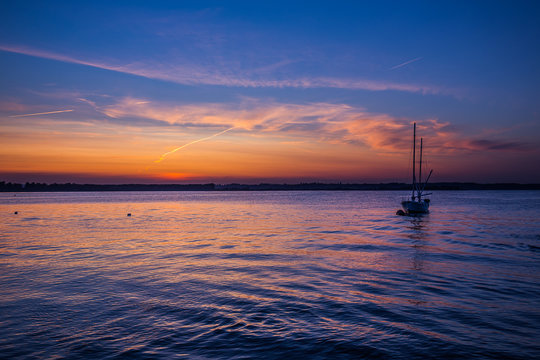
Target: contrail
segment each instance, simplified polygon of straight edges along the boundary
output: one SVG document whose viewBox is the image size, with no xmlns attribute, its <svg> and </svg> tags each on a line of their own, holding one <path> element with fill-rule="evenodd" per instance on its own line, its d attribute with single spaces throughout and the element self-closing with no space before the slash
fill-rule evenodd
<svg viewBox="0 0 540 360">
<path fill-rule="evenodd" d="M 28 114 L 16 115 L 8 116 L 11 118 L 25 117 L 32 116 L 42 115 L 51 114 L 62 113 L 66 112 L 70 112 L 75 111 L 70 109 L 71 110 L 63 110 L 47 112 L 37 113 Z"/>
<path fill-rule="evenodd" d="M 155 163 L 159 163 L 165 159 L 165 157 L 182 149 L 190 145 L 203 141 L 208 140 L 215 137 L 223 134 L 235 128 L 233 127 L 230 128 L 225 130 L 207 137 L 192 141 L 177 148 L 163 154 L 161 156 L 159 159 L 154 161 Z"/>
<path fill-rule="evenodd" d="M 414 59 L 413 59 L 400 64 L 390 68 L 389 70 L 393 70 L 399 68 L 422 59 L 424 57 L 419 57 Z"/>
</svg>

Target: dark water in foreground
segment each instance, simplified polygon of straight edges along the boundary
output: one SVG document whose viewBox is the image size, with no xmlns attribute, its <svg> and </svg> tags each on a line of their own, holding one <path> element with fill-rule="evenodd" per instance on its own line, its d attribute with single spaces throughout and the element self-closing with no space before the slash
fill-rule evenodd
<svg viewBox="0 0 540 360">
<path fill-rule="evenodd" d="M 432 214 L 419 218 L 394 216 L 402 193 L 388 192 L 90 193 L 40 193 L 0 194 L 0 358 L 187 358 L 191 359 L 268 358 L 459 358 L 540 358 L 540 191 L 472 191 L 468 192 L 438 192 L 432 197 Z"/>
</svg>

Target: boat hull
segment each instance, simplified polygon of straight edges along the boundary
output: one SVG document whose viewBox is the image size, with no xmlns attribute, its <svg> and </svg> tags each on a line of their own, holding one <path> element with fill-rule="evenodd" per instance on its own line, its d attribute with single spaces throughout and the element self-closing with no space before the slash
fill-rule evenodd
<svg viewBox="0 0 540 360">
<path fill-rule="evenodd" d="M 412 214 L 424 214 L 429 212 L 429 201 L 424 200 L 422 201 L 402 201 L 401 205 L 402 205 L 403 210 L 407 213 Z"/>
</svg>

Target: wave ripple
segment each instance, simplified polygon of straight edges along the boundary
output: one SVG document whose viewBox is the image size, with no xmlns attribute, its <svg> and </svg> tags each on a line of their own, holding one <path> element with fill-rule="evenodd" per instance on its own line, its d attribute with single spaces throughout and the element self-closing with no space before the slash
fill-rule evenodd
<svg viewBox="0 0 540 360">
<path fill-rule="evenodd" d="M 152 359 L 156 358 L 229 359 L 305 357 L 316 359 L 341 358 L 394 359 L 428 358 L 529 359 L 540 358 L 539 332 L 540 316 L 539 234 L 540 192 L 447 192 L 435 195 L 431 215 L 413 218 L 394 216 L 401 193 L 389 192 L 139 193 L 101 193 L 94 198 L 86 194 L 20 194 L 15 204 L 12 196 L 0 194 L 0 203 L 5 220 L 0 241 L 0 355 L 7 358 L 55 358 Z M 519 207 L 520 198 L 527 198 L 527 208 Z M 15 208 L 24 216 L 12 216 Z"/>
</svg>

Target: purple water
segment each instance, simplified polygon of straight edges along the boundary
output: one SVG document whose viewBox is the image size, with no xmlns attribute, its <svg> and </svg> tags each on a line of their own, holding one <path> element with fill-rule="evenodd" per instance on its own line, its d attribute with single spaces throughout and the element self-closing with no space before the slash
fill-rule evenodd
<svg viewBox="0 0 540 360">
<path fill-rule="evenodd" d="M 0 193 L 0 357 L 13 359 L 40 358 L 170 358 L 203 359 L 288 358 L 480 358 L 540 359 L 540 191 L 441 191 L 433 195 L 430 215 L 419 217 L 401 217 L 394 214 L 404 193 L 387 191 L 307 192 L 188 192 Z"/>
</svg>

